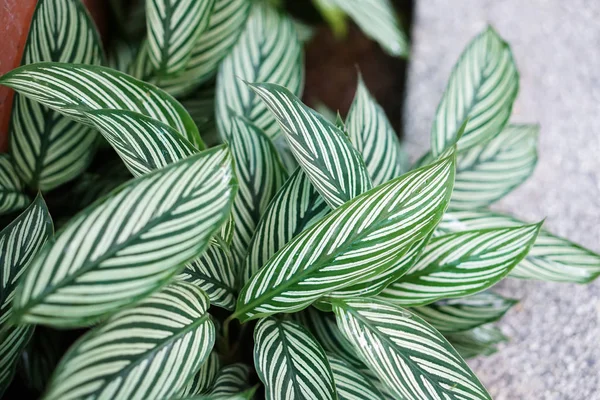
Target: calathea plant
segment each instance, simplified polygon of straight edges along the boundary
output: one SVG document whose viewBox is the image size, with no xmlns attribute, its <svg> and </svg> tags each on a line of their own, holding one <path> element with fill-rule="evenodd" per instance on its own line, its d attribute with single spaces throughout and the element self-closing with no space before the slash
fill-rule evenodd
<svg viewBox="0 0 600 400">
<path fill-rule="evenodd" d="M 495 324 L 516 302 L 489 290 L 504 277 L 586 283 L 600 275 L 600 257 L 541 228 L 489 210 L 488 206 L 522 183 L 535 167 L 538 126 L 508 124 L 518 85 L 518 73 L 508 46 L 490 27 L 475 38 L 460 57 L 438 109 L 432 132 L 432 149 L 411 168 L 391 124 L 360 78 L 350 113 L 331 122 L 302 103 L 302 51 L 297 30 L 288 17 L 265 2 L 238 0 L 193 1 L 147 1 L 147 35 L 128 72 L 142 71 L 151 84 L 106 66 L 96 32 L 78 0 L 39 0 L 22 66 L 0 77 L 0 83 L 18 92 L 12 117 L 10 153 L 0 157 L 0 210 L 8 216 L 25 209 L 0 232 L 0 388 L 4 391 L 11 383 L 42 392 L 43 399 L 305 399 L 490 399 L 489 394 L 463 359 L 492 353 L 505 338 Z M 206 146 L 211 129 L 218 131 L 217 145 Z M 52 217 L 61 215 L 54 233 Z"/>
</svg>

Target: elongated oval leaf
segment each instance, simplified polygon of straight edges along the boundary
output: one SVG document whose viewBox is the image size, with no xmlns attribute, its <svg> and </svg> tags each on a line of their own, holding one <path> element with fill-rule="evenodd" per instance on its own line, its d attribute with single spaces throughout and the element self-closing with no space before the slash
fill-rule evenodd
<svg viewBox="0 0 600 400">
<path fill-rule="evenodd" d="M 180 397 L 184 398 L 204 393 L 208 391 L 212 386 L 214 384 L 220 369 L 220 362 L 218 354 L 213 351 L 208 358 L 208 360 L 203 364 L 198 372 L 187 384 L 179 394 Z"/>
<path fill-rule="evenodd" d="M 191 55 L 192 50 L 199 36 L 208 26 L 211 13 L 215 4 L 215 0 L 147 0 L 146 5 L 146 20 L 148 36 L 149 59 L 159 76 L 170 75 L 184 70 Z"/>
<path fill-rule="evenodd" d="M 527 255 L 510 273 L 511 278 L 530 279 L 559 282 L 588 283 L 600 276 L 600 255 L 578 245 L 566 239 L 556 236 L 545 230 L 541 230 L 533 246 Z M 445 215 L 437 230 L 441 233 L 445 233 L 475 229 L 486 229 L 490 228 L 522 225 L 523 222 L 511 216 L 484 210 L 474 211 L 453 211 Z"/>
<path fill-rule="evenodd" d="M 503 342 L 507 342 L 508 338 L 504 335 L 500 329 L 492 325 L 486 325 L 468 331 L 449 334 L 445 335 L 447 339 L 461 356 L 466 359 L 478 356 L 488 356 L 497 352 L 497 345 Z"/>
<path fill-rule="evenodd" d="M 458 141 L 458 151 L 464 151 L 474 146 L 485 142 L 503 129 L 510 115 L 518 90 L 518 73 L 509 47 L 491 27 L 474 39 L 463 52 L 453 70 L 445 93 L 438 107 L 431 134 L 432 151 L 434 158 Z M 467 118 L 469 119 L 464 134 L 458 140 L 457 130 Z"/>
<path fill-rule="evenodd" d="M 448 201 L 451 193 L 454 174 L 454 157 L 449 157 L 427 167 L 412 172 L 378 187 L 346 203 L 293 239 L 267 262 L 244 287 L 240 293 L 235 315 L 242 321 L 269 315 L 279 312 L 292 312 L 302 310 L 322 296 L 379 274 L 395 264 L 400 256 L 399 251 L 425 237 L 433 230 L 443 211 L 443 203 Z"/>
<path fill-rule="evenodd" d="M 280 321 L 274 318 L 269 318 L 258 321 L 254 333 L 254 358 L 256 370 L 261 380 L 265 385 L 265 396 L 267 400 L 316 398 L 321 399 L 337 399 L 332 372 L 324 351 L 311 335 L 297 323 L 286 321 Z"/>
<path fill-rule="evenodd" d="M 517 227 L 467 231 L 436 237 L 429 242 L 420 260 L 399 280 L 386 288 L 379 296 L 396 304 L 412 306 L 424 305 L 440 299 L 461 297 L 479 292 L 493 285 L 503 278 L 527 255 L 537 236 L 541 224 L 536 224 Z"/>
<path fill-rule="evenodd" d="M 180 266 L 198 256 L 206 247 L 210 238 L 219 228 L 229 213 L 235 190 L 235 182 L 232 178 L 230 155 L 225 148 L 214 148 L 130 182 L 76 215 L 54 239 L 50 241 L 32 262 L 15 297 L 15 313 L 21 322 L 46 324 L 57 326 L 80 326 L 89 324 L 136 300 L 146 296 L 160 287 L 180 271 Z"/>
<path fill-rule="evenodd" d="M 279 128 L 272 114 L 268 111 L 266 106 L 244 82 L 264 82 L 275 83 L 286 87 L 297 96 L 301 95 L 303 83 L 303 64 L 302 47 L 295 28 L 291 20 L 268 4 L 257 2 L 253 5 L 244 30 L 236 45 L 220 65 L 217 82 L 216 101 L 217 120 L 221 137 L 228 138 L 231 133 L 230 113 L 246 117 L 265 132 L 271 139 L 279 134 Z"/>
<path fill-rule="evenodd" d="M 176 100 L 166 93 L 152 85 L 133 78 L 123 73 L 105 67 L 44 62 L 20 67 L 0 77 L 0 84 L 13 88 L 17 92 L 58 112 L 85 124 L 89 123 L 84 111 L 99 109 L 127 110 L 140 113 L 165 123 L 173 128 L 197 146 L 203 146 L 197 128 L 188 113 Z"/>
<path fill-rule="evenodd" d="M 463 360 L 442 335 L 420 318 L 399 307 L 375 299 L 334 300 L 333 307 L 340 329 L 367 365 L 395 394 L 397 398 L 418 399 L 492 399 L 487 392 Z"/>
<path fill-rule="evenodd" d="M 512 307 L 519 301 L 506 298 L 491 292 L 484 292 L 463 298 L 444 300 L 426 306 L 411 308 L 412 312 L 418 315 L 443 334 L 448 333 L 466 331 L 488 323 L 497 321 Z"/>
<path fill-rule="evenodd" d="M 407 155 L 401 146 L 399 140 L 384 111 L 376 102 L 368 91 L 361 77 L 359 77 L 356 93 L 346 121 L 351 142 L 362 154 L 367 168 L 374 185 L 379 185 L 399 176 L 407 171 L 408 159 Z"/>
<path fill-rule="evenodd" d="M 29 197 L 23 192 L 25 187 L 24 183 L 18 175 L 14 167 L 14 162 L 11 156 L 7 154 L 0 154 L 0 215 L 17 211 L 26 207 L 30 201 Z"/>
<path fill-rule="evenodd" d="M 207 310 L 209 306 L 208 299 L 201 289 L 183 282 L 175 282 L 129 309 L 120 312 L 85 335 L 72 346 L 57 367 L 45 396 L 45 400 L 75 398 L 99 399 L 104 398 L 130 398 L 163 399 L 173 395 L 183 388 L 186 382 L 196 374 L 209 355 L 215 340 L 215 329 Z"/>
<path fill-rule="evenodd" d="M 536 143 L 539 127 L 532 125 L 509 125 L 490 141 L 482 145 L 475 146 L 469 150 L 458 155 L 457 160 L 457 172 L 454 190 L 450 207 L 454 209 L 469 210 L 487 206 L 504 196 L 526 180 L 532 173 L 537 161 Z"/>
<path fill-rule="evenodd" d="M 227 398 L 235 396 L 248 389 L 249 387 L 250 369 L 247 365 L 240 363 L 235 363 L 222 368 L 218 375 L 213 388 L 207 397 L 213 399 Z"/>
<path fill-rule="evenodd" d="M 352 145 L 346 135 L 334 125 L 306 106 L 288 90 L 278 85 L 261 83 L 250 85 L 275 116 L 291 147 L 292 152 L 316 189 L 324 198 L 328 205 L 334 209 L 369 189 L 372 185 L 362 157 Z"/>
<path fill-rule="evenodd" d="M 328 355 L 328 360 L 333 374 L 335 385 L 339 400 L 382 400 L 383 398 L 381 394 L 378 390 L 365 376 L 342 359 L 332 355 Z"/>
<path fill-rule="evenodd" d="M 90 128 L 68 119 L 40 104 L 17 93 L 14 100 L 14 105 L 11 118 L 10 140 L 10 150 L 19 173 L 29 186 L 37 189 L 48 190 L 72 179 L 81 173 L 87 166 L 93 154 L 97 136 Z M 39 0 L 33 14 L 28 38 L 24 50 L 21 64 L 29 64 L 43 62 L 63 62 L 67 63 L 99 65 L 103 59 L 101 43 L 94 24 L 80 1 L 74 0 Z"/>
<path fill-rule="evenodd" d="M 242 283 L 246 283 L 254 273 L 264 266 L 268 259 L 278 251 L 294 237 L 320 219 L 329 212 L 329 208 L 317 191 L 313 187 L 305 173 L 301 169 L 297 169 L 275 196 L 263 214 L 256 228 L 255 233 L 250 244 L 248 253 L 243 270 Z"/>
</svg>

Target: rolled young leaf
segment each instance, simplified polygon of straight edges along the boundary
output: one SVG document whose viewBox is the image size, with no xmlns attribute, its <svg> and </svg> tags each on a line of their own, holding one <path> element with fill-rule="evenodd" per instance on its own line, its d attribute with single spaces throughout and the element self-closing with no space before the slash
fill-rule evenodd
<svg viewBox="0 0 600 400">
<path fill-rule="evenodd" d="M 423 252 L 421 258 L 404 276 L 381 292 L 381 298 L 400 305 L 413 306 L 425 305 L 440 299 L 461 297 L 479 292 L 490 287 L 505 277 L 527 254 L 535 241 L 542 223 L 517 227 L 467 231 L 440 236 L 431 240 Z"/>
<path fill-rule="evenodd" d="M 339 328 L 367 365 L 398 398 L 417 399 L 492 399 L 468 366 L 442 335 L 420 318 L 404 309 L 376 299 L 353 299 L 343 300 L 339 299 L 332 302 Z"/>
<path fill-rule="evenodd" d="M 30 201 L 29 197 L 23 192 L 25 187 L 24 183 L 18 175 L 14 167 L 14 162 L 12 158 L 9 154 L 0 154 L 0 215 L 17 211 L 25 208 Z"/>
<path fill-rule="evenodd" d="M 149 59 L 158 75 L 162 76 L 174 74 L 183 70 L 186 66 L 191 55 L 192 50 L 200 34 L 207 28 L 213 8 L 216 0 L 147 0 L 146 5 L 146 21 L 148 36 Z"/>
<path fill-rule="evenodd" d="M 323 349 L 307 331 L 295 322 L 287 321 L 280 321 L 274 318 L 267 318 L 259 321 L 256 326 L 254 334 L 254 359 L 256 370 L 260 379 L 265 385 L 265 396 L 267 400 L 316 398 L 325 400 L 337 398 L 332 372 Z"/>
<path fill-rule="evenodd" d="M 179 397 L 185 398 L 207 392 L 214 384 L 220 369 L 220 362 L 218 354 L 213 351 L 208 358 L 208 359 L 201 367 L 192 380 L 190 380 L 179 394 Z"/>
<path fill-rule="evenodd" d="M 339 400 L 382 400 L 383 396 L 375 386 L 360 372 L 342 359 L 332 355 L 328 355 L 327 357 L 333 374 L 335 385 Z"/>
<path fill-rule="evenodd" d="M 174 282 L 161 291 L 141 301 L 133 307 L 118 313 L 80 338 L 67 352 L 57 367 L 45 396 L 45 400 L 75 398 L 97 399 L 106 398 L 125 399 L 129 398 L 162 399 L 170 397 L 182 389 L 187 381 L 195 375 L 209 355 L 215 340 L 215 327 L 207 311 L 209 306 L 208 299 L 201 289 L 185 282 Z"/>
<path fill-rule="evenodd" d="M 316 189 L 332 209 L 336 208 L 372 187 L 368 172 L 361 155 L 357 151 L 343 132 L 333 124 L 306 106 L 288 90 L 277 84 L 249 84 L 275 116 L 290 145 L 292 152 Z"/>
<path fill-rule="evenodd" d="M 458 151 L 464 151 L 476 145 L 484 143 L 503 129 L 511 113 L 512 107 L 518 91 L 518 73 L 509 47 L 492 28 L 489 27 L 470 43 L 460 57 L 452 72 L 448 85 L 436 113 L 431 133 L 432 153 L 435 158 L 445 150 L 458 142 Z M 468 117 L 469 119 L 465 132 L 459 140 L 457 133 L 460 126 Z"/>
<path fill-rule="evenodd" d="M 280 133 L 279 128 L 274 117 L 253 90 L 249 88 L 245 82 L 265 82 L 278 84 L 287 88 L 296 96 L 301 96 L 303 84 L 303 62 L 302 47 L 292 20 L 270 5 L 263 2 L 254 2 L 244 29 L 237 43 L 220 65 L 217 81 L 216 100 L 217 121 L 221 137 L 227 139 L 231 134 L 231 114 L 243 116 L 260 128 L 272 139 Z"/>
<path fill-rule="evenodd" d="M 454 175 L 454 157 L 451 156 L 431 165 L 412 172 L 369 191 L 346 203 L 293 239 L 272 257 L 263 268 L 256 273 L 240 292 L 235 315 L 241 322 L 281 312 L 294 312 L 304 309 L 320 297 L 381 273 L 395 264 L 401 255 L 400 251 L 430 234 L 443 212 L 443 204 L 447 202 L 451 194 Z"/>
<path fill-rule="evenodd" d="M 220 147 L 203 152 L 129 182 L 75 216 L 53 240 L 49 241 L 30 265 L 17 292 L 14 303 L 15 315 L 20 322 L 45 324 L 64 327 L 88 325 L 112 313 L 121 307 L 144 297 L 156 290 L 180 271 L 183 264 L 197 257 L 206 247 L 210 239 L 218 230 L 229 214 L 236 188 L 235 181 L 232 177 L 231 158 L 226 148 Z"/>
<path fill-rule="evenodd" d="M 73 121 L 46 107 L 20 94 L 16 94 L 11 119 L 10 138 L 10 151 L 15 161 L 15 165 L 20 175 L 29 186 L 36 189 L 49 190 L 76 177 L 86 168 L 92 157 L 98 135 L 89 127 Z M 103 59 L 101 42 L 95 26 L 80 0 L 39 0 L 33 14 L 28 38 L 23 51 L 22 65 L 43 62 L 60 62 L 78 64 L 100 65 Z"/>
</svg>

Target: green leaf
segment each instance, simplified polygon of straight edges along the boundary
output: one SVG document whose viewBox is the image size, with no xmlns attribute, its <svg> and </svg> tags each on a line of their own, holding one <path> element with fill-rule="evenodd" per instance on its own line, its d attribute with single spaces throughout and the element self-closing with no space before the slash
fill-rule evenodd
<svg viewBox="0 0 600 400">
<path fill-rule="evenodd" d="M 112 109 L 133 111 L 166 123 L 197 146 L 203 146 L 196 126 L 186 110 L 174 99 L 166 93 L 152 85 L 135 79 L 128 75 L 105 67 L 56 63 L 38 63 L 19 67 L 0 77 L 0 84 L 12 88 L 19 93 L 81 123 L 89 123 L 85 111 L 101 109 Z"/>
<path fill-rule="evenodd" d="M 255 233 L 251 241 L 243 272 L 242 283 L 246 283 L 272 256 L 294 237 L 319 220 L 329 212 L 329 208 L 317 191 L 315 190 L 307 176 L 301 169 L 297 169 L 277 193 L 268 206 L 256 227 Z"/>
<path fill-rule="evenodd" d="M 297 236 L 273 256 L 262 269 L 257 272 L 241 291 L 235 315 L 242 322 L 280 312 L 293 312 L 302 310 L 319 298 L 347 286 L 362 282 L 385 271 L 396 263 L 402 255 L 402 250 L 428 235 L 434 228 L 444 211 L 443 206 L 450 198 L 454 174 L 454 156 L 412 172 L 369 191 L 346 203 Z"/>
<path fill-rule="evenodd" d="M 34 330 L 33 326 L 9 326 L 5 329 L 0 331 L 0 396 L 2 396 L 4 392 L 11 382 L 13 378 L 17 361 L 22 351 L 29 341 Z"/>
<path fill-rule="evenodd" d="M 274 318 L 269 318 L 258 321 L 254 333 L 254 359 L 256 370 L 260 379 L 265 384 L 265 399 L 270 400 L 304 398 L 337 399 L 332 372 L 323 349 L 307 331 L 295 322 L 287 321 L 280 321 Z"/>
<path fill-rule="evenodd" d="M 10 141 L 10 150 L 18 173 L 29 186 L 36 189 L 49 190 L 76 177 L 87 167 L 94 152 L 97 136 L 90 128 L 68 119 L 54 111 L 20 94 L 16 94 L 11 116 Z M 77 0 L 39 0 L 33 14 L 28 38 L 24 50 L 21 64 L 29 64 L 43 62 L 58 62 L 99 65 L 103 59 L 101 43 L 96 29 L 83 4 Z"/>
<path fill-rule="evenodd" d="M 466 231 L 440 236 L 431 240 L 424 250 L 420 260 L 399 280 L 386 288 L 379 296 L 398 305 L 414 306 L 424 305 L 445 298 L 458 298 L 485 290 L 505 277 L 527 254 L 535 241 L 542 223 L 516 227 Z"/>
<path fill-rule="evenodd" d="M 511 308 L 519 302 L 517 300 L 505 298 L 492 292 L 484 292 L 463 298 L 444 300 L 426 306 L 411 308 L 411 311 L 422 318 L 443 334 L 448 333 L 459 332 L 469 330 L 488 323 L 497 321 Z"/>
<path fill-rule="evenodd" d="M 518 73 L 509 46 L 490 26 L 472 41 L 461 55 L 453 70 L 445 93 L 438 107 L 431 134 L 432 151 L 434 158 L 458 142 L 458 149 L 462 152 L 487 141 L 503 129 L 511 113 L 512 107 L 518 91 Z M 457 133 L 459 128 L 467 117 L 469 119 L 465 132 L 459 140 Z"/>
<path fill-rule="evenodd" d="M 129 182 L 78 214 L 48 243 L 31 263 L 15 297 L 15 314 L 21 322 L 67 327 L 88 325 L 112 313 L 118 309 L 150 294 L 168 281 L 181 270 L 180 266 L 200 255 L 229 214 L 236 188 L 232 175 L 230 154 L 222 147 L 209 150 Z"/>
<path fill-rule="evenodd" d="M 496 327 L 489 325 L 474 328 L 469 331 L 454 333 L 446 335 L 447 339 L 461 356 L 466 359 L 478 356 L 488 356 L 497 352 L 496 344 L 507 342 L 508 338 Z"/>
<path fill-rule="evenodd" d="M 192 50 L 200 34 L 207 29 L 213 8 L 216 0 L 147 0 L 146 5 L 146 21 L 148 37 L 149 60 L 159 76 L 171 75 L 184 70 L 190 58 Z"/>
<path fill-rule="evenodd" d="M 228 398 L 230 397 L 235 398 L 234 396 L 238 395 L 249 388 L 250 369 L 247 365 L 240 363 L 236 363 L 223 367 L 218 375 L 212 390 L 207 398 L 214 399 Z"/>
<path fill-rule="evenodd" d="M 336 38 L 343 38 L 347 34 L 348 26 L 346 15 L 342 9 L 337 6 L 335 0 L 313 0 L 313 3 L 323 18 L 328 24 L 333 33 Z"/>
<path fill-rule="evenodd" d="M 214 84 L 208 84 L 200 88 L 181 99 L 181 103 L 190 114 L 203 138 L 209 147 L 220 143 L 221 141 L 217 131 L 217 127 L 215 115 L 215 88 Z"/>
<path fill-rule="evenodd" d="M 209 306 L 208 299 L 201 289 L 183 282 L 176 282 L 132 307 L 116 314 L 103 324 L 93 329 L 77 341 L 64 356 L 56 370 L 45 396 L 44 400 L 74 398 L 100 399 L 105 398 L 125 399 L 132 398 L 164 399 L 173 395 L 183 388 L 187 381 L 195 375 L 209 355 L 215 340 L 215 329 L 207 310 Z"/>
<path fill-rule="evenodd" d="M 123 72 L 128 73 L 134 61 L 138 51 L 139 45 L 123 39 L 121 38 L 115 38 L 110 43 L 107 58 L 107 66 L 113 69 Z M 117 2 L 121 0 L 113 0 Z"/>
<path fill-rule="evenodd" d="M 340 329 L 367 365 L 393 392 L 397 398 L 420 399 L 492 399 L 467 365 L 442 335 L 420 318 L 399 307 L 375 299 L 334 300 L 333 307 Z"/>
<path fill-rule="evenodd" d="M 249 84 L 275 116 L 291 147 L 292 152 L 316 189 L 324 198 L 328 205 L 334 209 L 353 198 L 371 188 L 371 182 L 362 157 L 340 129 L 306 106 L 288 90 L 277 84 Z"/>
<path fill-rule="evenodd" d="M 235 307 L 236 296 L 235 287 L 235 279 L 233 257 L 228 245 L 219 237 L 215 236 L 207 249 L 201 256 L 185 266 L 184 270 L 178 275 L 178 279 L 184 280 L 193 284 L 201 288 L 208 296 L 212 305 L 221 307 L 232 311 Z"/>
<path fill-rule="evenodd" d="M 507 194 L 526 180 L 532 173 L 537 161 L 536 143 L 539 130 L 539 126 L 531 125 L 509 125 L 491 140 L 482 145 L 478 145 L 465 152 L 461 153 L 457 156 L 457 171 L 455 185 L 450 208 L 464 210 L 470 210 L 489 205 Z"/>
<path fill-rule="evenodd" d="M 198 372 L 187 384 L 179 394 L 183 398 L 200 394 L 208 391 L 214 384 L 220 369 L 220 362 L 218 354 L 213 351 L 208 358 L 208 360 L 203 364 Z"/>
<path fill-rule="evenodd" d="M 339 400 L 382 400 L 383 398 L 378 389 L 360 372 L 342 359 L 332 355 L 328 355 L 328 360 L 333 374 L 335 385 Z"/>
<path fill-rule="evenodd" d="M 368 171 L 374 185 L 379 185 L 399 176 L 408 170 L 408 157 L 401 145 L 397 135 L 393 129 L 384 111 L 370 94 L 360 75 L 355 96 L 346 121 L 350 140 L 363 156 Z"/>
<path fill-rule="evenodd" d="M 14 162 L 11 156 L 7 154 L 0 154 L 0 215 L 14 212 L 23 209 L 29 204 L 30 200 L 28 196 L 23 193 L 24 185 L 17 173 L 14 167 Z"/>
<path fill-rule="evenodd" d="M 40 326 L 37 326 L 35 331 L 28 344 L 21 355 L 18 371 L 23 383 L 30 389 L 38 393 L 43 393 L 49 382 L 53 372 L 58 364 L 60 359 L 67 349 L 72 343 L 72 336 L 62 331 L 56 330 Z"/>
<path fill-rule="evenodd" d="M 556 236 L 545 230 L 541 230 L 533 246 L 527 255 L 510 273 L 511 278 L 532 279 L 557 282 L 588 283 L 600 276 L 600 255 L 578 245 L 566 239 Z M 488 210 L 476 210 L 474 211 L 453 211 L 445 215 L 437 230 L 441 233 L 477 229 L 487 229 L 491 228 L 522 225 L 523 222 L 508 215 L 492 212 Z"/>
<path fill-rule="evenodd" d="M 218 126 L 222 138 L 229 138 L 231 134 L 231 114 L 244 116 L 265 132 L 270 138 L 274 138 L 280 132 L 274 117 L 268 110 L 265 104 L 245 82 L 266 82 L 278 84 L 288 88 L 296 96 L 301 96 L 303 84 L 303 60 L 302 47 L 292 20 L 269 5 L 261 2 L 255 2 L 252 7 L 245 28 L 236 45 L 220 65 L 217 81 L 216 100 L 216 110 Z"/>
<path fill-rule="evenodd" d="M 236 261 L 241 262 L 246 255 L 257 224 L 270 202 L 287 178 L 287 173 L 278 156 L 275 148 L 269 139 L 262 130 L 244 118 L 235 116 L 232 120 L 232 128 L 230 142 L 235 171 L 239 184 L 239 190 L 233 205 L 233 216 L 234 224 L 232 244 L 232 248 Z"/>
</svg>

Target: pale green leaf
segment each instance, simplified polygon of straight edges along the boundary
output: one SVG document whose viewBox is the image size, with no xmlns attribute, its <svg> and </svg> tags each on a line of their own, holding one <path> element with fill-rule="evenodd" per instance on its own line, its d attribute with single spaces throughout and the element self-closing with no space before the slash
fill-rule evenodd
<svg viewBox="0 0 600 400">
<path fill-rule="evenodd" d="M 383 398 L 378 389 L 358 370 L 342 359 L 329 354 L 328 359 L 333 375 L 336 389 L 339 400 L 382 400 Z"/>
<path fill-rule="evenodd" d="M 397 397 L 403 399 L 492 399 L 467 365 L 442 335 L 420 318 L 399 307 L 375 299 L 334 300 L 333 306 L 340 329 L 366 364 Z"/>
<path fill-rule="evenodd" d="M 361 155 L 352 145 L 346 135 L 333 124 L 306 106 L 286 88 L 273 84 L 261 84 L 250 85 L 275 116 L 290 145 L 292 152 L 318 192 L 323 196 L 328 205 L 334 209 L 372 187 L 368 172 Z"/>
<path fill-rule="evenodd" d="M 183 398 L 198 395 L 207 392 L 214 384 L 220 369 L 220 362 L 218 354 L 213 351 L 195 376 L 190 380 L 179 394 Z"/>
<path fill-rule="evenodd" d="M 15 297 L 15 315 L 24 323 L 38 323 L 62 327 L 87 325 L 105 317 L 118 309 L 152 293 L 178 273 L 183 265 L 201 254 L 229 214 L 236 188 L 231 169 L 231 159 L 228 151 L 222 147 L 206 151 L 127 183 L 75 216 L 42 250 L 29 266 Z"/>
<path fill-rule="evenodd" d="M 25 208 L 30 202 L 29 196 L 23 193 L 25 186 L 15 170 L 14 162 L 11 156 L 7 154 L 0 154 L 0 215 L 17 211 Z"/>
<path fill-rule="evenodd" d="M 497 344 L 507 342 L 508 338 L 496 327 L 490 325 L 486 325 L 468 331 L 449 334 L 445 335 L 447 339 L 461 356 L 466 359 L 478 356 L 488 356 L 497 352 Z"/>
<path fill-rule="evenodd" d="M 185 282 L 176 282 L 131 307 L 118 313 L 80 338 L 67 352 L 56 369 L 44 399 L 117 399 L 162 399 L 170 397 L 182 389 L 188 380 L 194 376 L 208 357 L 215 341 L 215 328 L 208 313 L 209 301 L 201 289 Z"/>
<path fill-rule="evenodd" d="M 287 88 L 296 96 L 301 96 L 303 85 L 303 60 L 302 47 L 291 19 L 269 5 L 262 2 L 254 2 L 244 30 L 236 45 L 220 65 L 217 81 L 216 100 L 217 121 L 221 137 L 225 139 L 230 137 L 232 128 L 230 114 L 244 116 L 260 128 L 272 139 L 281 132 L 274 117 L 268 110 L 266 105 L 245 82 L 264 82 L 278 84 Z"/>
<path fill-rule="evenodd" d="M 429 235 L 441 217 L 451 194 L 454 175 L 454 157 L 449 157 L 429 166 L 412 172 L 369 191 L 344 204 L 294 238 L 273 256 L 248 282 L 239 295 L 235 316 L 242 321 L 270 315 L 280 312 L 292 312 L 302 310 L 320 297 L 353 284 L 362 282 L 380 274 L 397 263 L 402 254 L 402 250 Z"/>
<path fill-rule="evenodd" d="M 431 134 L 432 152 L 435 157 L 457 142 L 459 151 L 465 151 L 476 145 L 484 143 L 503 129 L 511 113 L 512 107 L 518 91 L 518 73 L 509 47 L 495 31 L 490 27 L 474 39 L 463 52 L 453 70 L 448 85 L 437 110 Z M 465 132 L 459 140 L 457 136 L 458 129 L 466 118 L 469 119 Z"/>
<path fill-rule="evenodd" d="M 256 370 L 260 379 L 265 384 L 265 396 L 267 400 L 316 398 L 325 400 L 330 399 L 337 399 L 332 372 L 323 349 L 307 331 L 295 322 L 287 321 L 280 321 L 274 318 L 269 318 L 258 321 L 254 333 L 254 359 Z"/>
</svg>

